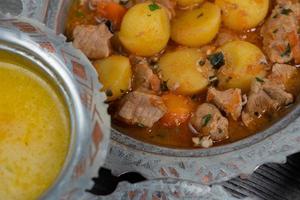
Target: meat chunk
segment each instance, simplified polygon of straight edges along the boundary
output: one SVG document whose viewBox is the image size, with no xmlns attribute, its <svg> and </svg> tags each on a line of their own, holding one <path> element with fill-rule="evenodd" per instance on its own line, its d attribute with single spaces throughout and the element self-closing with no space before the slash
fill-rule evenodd
<svg viewBox="0 0 300 200">
<path fill-rule="evenodd" d="M 263 89 L 265 93 L 269 96 L 275 101 L 276 101 L 279 107 L 285 106 L 291 104 L 293 101 L 293 95 L 285 91 L 285 89 L 284 85 L 276 84 L 273 83 L 269 81 L 266 81 L 262 86 Z"/>
<path fill-rule="evenodd" d="M 240 117 L 243 105 L 243 103 L 241 89 L 230 89 L 223 91 L 219 91 L 216 89 L 212 87 L 211 86 L 208 90 L 207 95 L 207 101 L 212 103 L 216 105 L 219 109 L 224 111 L 229 117 L 229 115 L 235 120 L 236 120 Z"/>
<path fill-rule="evenodd" d="M 93 59 L 100 59 L 109 56 L 111 49 L 110 39 L 113 35 L 112 34 L 104 23 L 103 23 L 99 25 L 80 25 L 76 26 L 73 32 L 73 36 L 74 40 L 73 42 L 74 46 L 82 51 L 88 58 Z"/>
<path fill-rule="evenodd" d="M 120 104 L 120 107 L 118 113 L 118 117 L 125 122 L 129 124 L 136 124 L 141 125 L 147 127 L 152 127 L 154 123 L 158 121 L 166 112 L 166 107 L 163 102 L 161 98 L 161 97 L 151 94 L 141 92 L 137 91 L 133 91 L 125 95 L 122 100 Z"/>
<path fill-rule="evenodd" d="M 292 10 L 296 16 L 299 21 L 300 17 L 300 7 L 299 0 L 277 0 L 277 4 L 282 7 L 286 5 L 290 6 Z"/>
<path fill-rule="evenodd" d="M 149 91 L 158 92 L 160 91 L 160 80 L 157 75 L 153 73 L 152 69 L 150 68 L 149 64 L 146 59 L 141 57 L 137 57 L 131 56 L 130 58 L 131 62 L 133 65 L 134 78 L 133 79 L 133 90 L 145 91 L 145 92 Z"/>
<path fill-rule="evenodd" d="M 286 92 L 283 85 L 277 84 L 266 79 L 260 81 L 256 80 L 252 81 L 251 89 L 246 106 L 242 114 L 242 120 L 245 125 L 249 127 L 251 123 L 255 121 L 255 119 L 260 118 L 264 113 L 269 112 L 275 111 L 293 102 L 293 98 L 292 94 Z"/>
<path fill-rule="evenodd" d="M 199 106 L 194 114 L 191 118 L 190 123 L 192 126 L 194 128 L 199 132 L 201 136 L 210 136 L 210 138 L 214 141 L 220 141 L 228 138 L 229 137 L 228 132 L 228 120 L 224 117 L 222 115 L 218 109 L 218 108 L 211 104 L 207 103 L 204 103 Z"/>
<path fill-rule="evenodd" d="M 221 29 L 218 34 L 216 40 L 214 44 L 217 46 L 221 46 L 226 43 L 229 42 L 236 40 L 240 40 L 239 39 L 238 35 L 234 32 L 228 29 Z"/>
<path fill-rule="evenodd" d="M 291 1 L 286 1 L 285 3 L 281 3 L 274 8 L 271 15 L 265 23 L 261 30 L 261 34 L 263 38 L 263 47 L 265 52 L 269 57 L 272 62 L 283 63 L 289 62 L 294 59 L 296 63 L 300 63 L 300 41 L 299 36 L 297 32 L 299 29 L 299 21 L 300 4 L 298 3 L 293 4 Z"/>
<path fill-rule="evenodd" d="M 297 69 L 293 66 L 285 64 L 277 64 L 273 65 L 271 74 L 268 77 L 269 80 L 278 84 L 282 85 L 286 85 L 289 79 L 293 77 L 297 72 Z"/>
</svg>

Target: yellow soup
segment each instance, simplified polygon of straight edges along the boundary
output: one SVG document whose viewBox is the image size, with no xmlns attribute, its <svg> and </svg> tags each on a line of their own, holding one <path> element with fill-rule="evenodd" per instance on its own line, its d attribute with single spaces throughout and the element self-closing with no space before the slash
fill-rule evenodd
<svg viewBox="0 0 300 200">
<path fill-rule="evenodd" d="M 68 149 L 70 133 L 69 115 L 63 100 L 55 88 L 47 81 L 39 76 L 35 73 L 23 67 L 22 64 L 18 64 L 15 60 L 11 62 L 6 62 L 5 59 L 0 59 L 0 181 L 0 200 L 28 200 L 37 199 L 43 192 L 49 188 L 59 174 L 64 162 Z"/>
</svg>

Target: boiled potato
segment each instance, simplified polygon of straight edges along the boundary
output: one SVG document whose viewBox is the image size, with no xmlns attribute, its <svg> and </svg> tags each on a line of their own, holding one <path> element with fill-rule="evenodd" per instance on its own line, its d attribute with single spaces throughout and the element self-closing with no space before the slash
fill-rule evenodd
<svg viewBox="0 0 300 200">
<path fill-rule="evenodd" d="M 122 95 L 126 90 L 130 89 L 131 84 L 132 72 L 130 63 L 128 57 L 113 55 L 109 57 L 104 59 L 98 60 L 93 63 L 97 71 L 99 76 L 99 80 L 103 85 L 102 91 L 106 92 L 108 102 L 116 99 Z"/>
<path fill-rule="evenodd" d="M 238 40 L 236 41 L 229 42 L 220 47 L 217 51 L 222 52 L 224 56 L 225 64 L 220 69 L 218 73 L 219 85 L 220 89 L 236 88 L 240 88 L 243 92 L 247 92 L 250 89 L 251 81 L 257 77 L 261 78 L 265 77 L 267 65 L 266 64 L 266 59 L 264 55 L 260 49 L 256 46 L 248 42 Z"/>
<path fill-rule="evenodd" d="M 173 40 L 179 44 L 185 45 L 191 47 L 198 47 L 202 45 L 206 44 L 212 41 L 218 32 L 220 26 L 221 18 L 221 13 L 219 7 L 211 3 L 205 3 L 199 8 L 193 10 L 189 10 L 179 14 L 172 20 L 171 25 L 171 36 L 172 40 Z"/>
<path fill-rule="evenodd" d="M 205 0 L 178 0 L 176 1 L 179 6 L 182 7 L 187 7 L 199 4 L 203 2 Z"/>
<path fill-rule="evenodd" d="M 208 78 L 211 74 L 212 70 L 210 63 L 206 60 L 205 55 L 198 50 L 193 48 L 187 48 L 183 49 L 180 49 L 172 52 L 166 53 L 161 57 L 158 63 L 161 75 L 163 80 L 167 82 L 168 88 L 178 94 L 188 95 L 192 95 L 197 93 L 205 89 L 209 83 Z"/>
<path fill-rule="evenodd" d="M 216 0 L 215 3 L 221 7 L 222 11 L 222 19 L 226 27 L 231 28 L 231 29 L 240 31 L 243 30 L 249 29 L 257 26 L 266 16 L 268 12 L 269 6 L 269 0 Z"/>
<path fill-rule="evenodd" d="M 160 5 L 153 3 L 142 3 L 134 6 L 128 10 L 123 19 L 119 35 L 120 40 L 124 47 L 132 53 L 142 56 L 150 56 L 155 54 L 159 52 L 166 46 L 170 36 L 170 24 L 168 14 L 166 9 Z"/>
</svg>

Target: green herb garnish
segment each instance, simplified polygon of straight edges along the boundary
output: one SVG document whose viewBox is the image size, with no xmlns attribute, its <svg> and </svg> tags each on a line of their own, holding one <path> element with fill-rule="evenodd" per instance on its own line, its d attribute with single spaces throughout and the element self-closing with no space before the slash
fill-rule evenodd
<svg viewBox="0 0 300 200">
<path fill-rule="evenodd" d="M 212 54 L 208 56 L 208 58 L 210 62 L 213 66 L 213 68 L 218 69 L 225 64 L 224 56 L 222 52 L 218 52 L 213 54 Z"/>
<path fill-rule="evenodd" d="M 79 11 L 78 11 L 75 13 L 76 17 L 84 17 L 84 13 L 83 13 Z"/>
<path fill-rule="evenodd" d="M 105 92 L 107 97 L 112 97 L 113 96 L 113 92 L 109 89 L 108 88 Z"/>
<path fill-rule="evenodd" d="M 256 77 L 256 81 L 261 82 L 261 83 L 266 82 L 264 80 L 258 77 Z"/>
<path fill-rule="evenodd" d="M 167 81 L 163 81 L 160 85 L 161 92 L 162 91 L 164 92 L 169 91 L 169 89 L 167 85 Z"/>
<path fill-rule="evenodd" d="M 160 9 L 159 5 L 157 5 L 157 4 L 153 2 L 153 3 L 149 5 L 149 7 L 150 11 L 154 11 L 158 9 Z"/>
<path fill-rule="evenodd" d="M 207 126 L 210 121 L 212 117 L 212 115 L 210 114 L 205 115 L 202 119 L 202 125 L 203 127 Z"/>
<path fill-rule="evenodd" d="M 289 42 L 285 50 L 280 56 L 282 57 L 289 56 L 291 52 L 291 48 Z"/>
<path fill-rule="evenodd" d="M 290 9 L 286 9 L 284 8 L 281 10 L 281 14 L 285 15 L 289 15 L 289 13 L 294 12 Z"/>
</svg>

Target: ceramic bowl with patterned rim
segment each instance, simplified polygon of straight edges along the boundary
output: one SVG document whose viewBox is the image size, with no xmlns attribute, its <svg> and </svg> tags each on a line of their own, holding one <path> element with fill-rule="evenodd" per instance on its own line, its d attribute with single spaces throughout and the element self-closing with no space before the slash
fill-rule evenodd
<svg viewBox="0 0 300 200">
<path fill-rule="evenodd" d="M 0 50 L 5 51 L 13 55 L 17 55 L 34 64 L 36 70 L 55 84 L 64 98 L 70 117 L 71 136 L 70 143 L 66 159 L 59 175 L 49 189 L 42 195 L 41 199 L 86 199 L 86 194 L 85 190 L 91 188 L 93 183 L 91 178 L 97 176 L 99 167 L 104 163 L 108 147 L 110 131 L 110 118 L 107 112 L 107 105 L 104 103 L 106 96 L 98 91 L 101 86 L 95 71 L 91 64 L 81 52 L 73 48 L 71 44 L 66 43 L 64 37 L 56 35 L 53 31 L 41 24 L 35 21 L 23 18 L 11 18 L 5 17 L 0 19 Z"/>
</svg>

